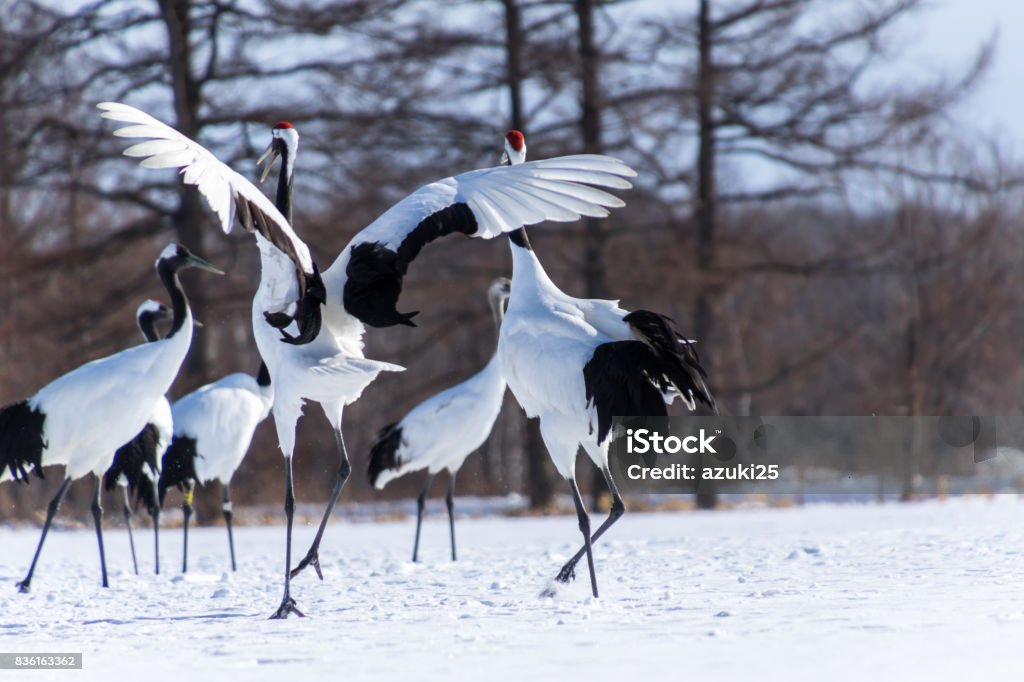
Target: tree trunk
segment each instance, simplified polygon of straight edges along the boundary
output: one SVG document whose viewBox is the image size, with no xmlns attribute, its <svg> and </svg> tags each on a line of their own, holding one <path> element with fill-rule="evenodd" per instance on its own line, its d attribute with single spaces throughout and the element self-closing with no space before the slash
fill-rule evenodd
<svg viewBox="0 0 1024 682">
<path fill-rule="evenodd" d="M 191 45 L 189 41 L 191 0 L 160 0 L 159 5 L 168 36 L 168 70 L 172 81 L 176 129 L 192 139 L 198 139 L 200 130 L 198 115 L 201 98 L 201 88 L 193 73 Z M 179 205 L 172 217 L 172 224 L 178 240 L 199 255 L 204 256 L 203 240 L 206 217 L 202 209 L 200 197 L 194 187 L 178 184 Z M 209 352 L 206 333 L 199 333 L 194 336 L 189 352 L 182 369 L 187 387 L 195 387 L 209 380 Z M 191 305 L 201 315 L 205 308 L 206 298 L 203 287 L 190 287 L 188 293 Z"/>
<path fill-rule="evenodd" d="M 696 180 L 697 184 L 696 199 L 693 205 L 693 218 L 697 228 L 696 269 L 698 273 L 698 280 L 694 322 L 694 337 L 699 340 L 703 364 L 710 374 L 713 363 L 711 340 L 713 329 L 712 285 L 710 275 L 715 258 L 716 193 L 715 186 L 715 123 L 713 111 L 714 89 L 714 75 L 712 57 L 712 29 L 710 17 L 710 0 L 701 0 L 698 23 L 698 110 L 699 142 Z M 696 506 L 701 509 L 714 509 L 717 505 L 717 491 L 713 483 L 703 482 L 696 494 Z"/>
<path fill-rule="evenodd" d="M 908 240 L 910 252 L 909 285 L 909 313 L 906 326 L 906 363 L 908 370 L 907 397 L 908 413 L 912 420 L 909 439 L 901 471 L 901 484 L 900 501 L 906 502 L 913 499 L 915 492 L 914 479 L 921 453 L 923 441 L 917 418 L 924 413 L 924 388 L 921 383 L 921 357 L 919 341 L 922 308 L 921 301 L 921 278 L 918 263 L 918 251 L 915 231 L 912 220 L 906 215 L 906 207 L 902 207 L 899 218 L 901 230 Z"/>
<path fill-rule="evenodd" d="M 594 16 L 595 0 L 575 0 L 574 6 L 577 17 L 578 31 L 578 52 L 580 64 L 580 130 L 584 153 L 599 154 L 604 152 L 601 135 L 602 125 L 602 104 L 599 78 L 601 55 L 595 43 Z M 585 224 L 583 272 L 584 296 L 588 298 L 608 298 L 605 278 L 604 253 L 607 236 L 604 220 L 599 218 L 587 218 Z M 593 466 L 590 490 L 593 508 L 597 510 L 606 487 L 602 472 Z"/>
</svg>

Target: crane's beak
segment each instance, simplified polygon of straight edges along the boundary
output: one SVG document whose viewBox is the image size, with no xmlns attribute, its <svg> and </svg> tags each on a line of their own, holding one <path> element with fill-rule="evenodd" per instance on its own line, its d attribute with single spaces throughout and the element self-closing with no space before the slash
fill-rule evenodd
<svg viewBox="0 0 1024 682">
<path fill-rule="evenodd" d="M 265 181 L 269 174 L 280 152 L 279 151 L 276 139 L 273 139 L 264 152 L 257 161 L 257 166 L 263 166 L 260 178 L 261 183 Z"/>
<path fill-rule="evenodd" d="M 502 151 L 501 157 L 499 161 L 499 166 L 506 166 L 511 165 L 510 159 L 507 151 Z"/>
<path fill-rule="evenodd" d="M 226 273 L 203 259 L 191 253 L 186 260 L 189 266 L 219 275 L 223 275 Z"/>
</svg>

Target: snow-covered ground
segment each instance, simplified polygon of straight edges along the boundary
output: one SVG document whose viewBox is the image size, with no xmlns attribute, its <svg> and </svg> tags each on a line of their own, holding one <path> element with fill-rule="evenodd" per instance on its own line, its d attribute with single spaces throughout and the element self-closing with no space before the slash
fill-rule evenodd
<svg viewBox="0 0 1024 682">
<path fill-rule="evenodd" d="M 601 679 L 772 680 L 949 680 L 993 674 L 1017 678 L 1024 668 L 1024 504 L 1008 496 L 899 505 L 816 505 L 805 508 L 698 513 L 628 514 L 595 549 L 602 599 L 590 599 L 585 570 L 553 599 L 538 596 L 578 542 L 574 517 L 465 519 L 459 523 L 460 561 L 449 562 L 445 518 L 434 514 L 425 525 L 420 565 L 409 563 L 414 522 L 332 523 L 322 552 L 325 582 L 309 571 L 295 579 L 293 593 L 308 619 L 266 620 L 279 601 L 283 528 L 237 528 L 238 573 L 228 573 L 224 529 L 204 528 L 192 533 L 190 573 L 180 576 L 180 529 L 164 534 L 164 575 L 152 576 L 150 534 L 138 532 L 143 576 L 131 575 L 126 535 L 116 527 L 106 534 L 112 588 L 100 589 L 94 535 L 87 529 L 51 533 L 29 596 L 15 592 L 37 541 L 37 529 L 0 530 L 0 651 L 84 652 L 84 671 L 0 673 L 0 679 L 118 679 L 211 681 L 308 679 L 377 680 Z M 296 530 L 300 555 L 315 528 Z"/>
</svg>

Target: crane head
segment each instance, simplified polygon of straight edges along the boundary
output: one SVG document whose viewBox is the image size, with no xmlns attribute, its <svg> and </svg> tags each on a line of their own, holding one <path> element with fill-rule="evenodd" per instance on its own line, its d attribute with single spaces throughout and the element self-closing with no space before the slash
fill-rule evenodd
<svg viewBox="0 0 1024 682">
<path fill-rule="evenodd" d="M 505 136 L 504 149 L 501 160 L 501 165 L 513 165 L 525 162 L 526 158 L 526 149 L 525 138 L 522 132 L 515 130 L 509 130 Z"/>
<path fill-rule="evenodd" d="M 257 161 L 257 165 L 263 167 L 260 179 L 261 183 L 265 181 L 278 156 L 282 156 L 284 160 L 284 171 L 290 179 L 294 165 L 294 161 L 298 146 L 299 136 L 298 132 L 289 121 L 280 121 L 272 129 L 272 139 L 267 148 Z"/>
<path fill-rule="evenodd" d="M 179 243 L 173 243 L 166 246 L 161 253 L 155 265 L 158 269 L 163 265 L 170 267 L 173 272 L 188 268 L 195 268 L 221 275 L 226 273 L 192 253 L 188 248 Z"/>
<path fill-rule="evenodd" d="M 499 327 L 503 318 L 506 304 L 510 296 L 512 283 L 510 279 L 505 277 L 499 277 L 492 282 L 488 289 L 488 298 L 492 312 Z"/>
</svg>

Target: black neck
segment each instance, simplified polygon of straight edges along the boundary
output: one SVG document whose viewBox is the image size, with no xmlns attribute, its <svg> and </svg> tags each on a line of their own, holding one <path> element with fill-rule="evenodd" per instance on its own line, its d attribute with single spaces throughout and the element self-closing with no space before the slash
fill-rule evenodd
<svg viewBox="0 0 1024 682">
<path fill-rule="evenodd" d="M 188 302 L 178 277 L 177 268 L 169 262 L 162 260 L 158 266 L 158 274 L 168 293 L 173 307 L 173 323 L 167 338 L 173 337 L 182 327 L 188 314 L 189 307 Z"/>
<path fill-rule="evenodd" d="M 257 377 L 257 384 L 261 387 L 266 387 L 271 384 L 271 380 L 268 369 L 265 362 L 261 362 Z"/>
<path fill-rule="evenodd" d="M 522 227 L 507 234 L 510 242 L 529 251 L 533 251 L 529 241 L 525 227 Z"/>
<path fill-rule="evenodd" d="M 159 335 L 156 331 L 155 326 L 155 313 L 148 311 L 141 314 L 138 320 L 139 327 L 147 342 L 153 342 L 159 340 Z"/>
<path fill-rule="evenodd" d="M 278 183 L 275 203 L 277 208 L 290 224 L 292 223 L 292 190 L 291 165 L 294 161 L 290 156 L 290 152 L 289 148 L 286 144 L 282 144 L 283 148 L 281 152 L 282 165 Z"/>
</svg>

